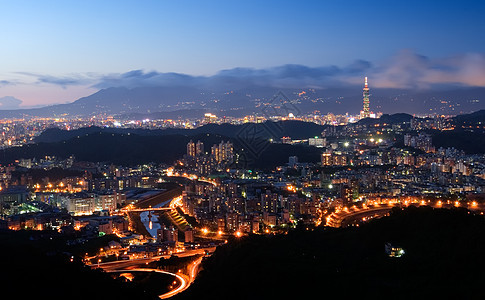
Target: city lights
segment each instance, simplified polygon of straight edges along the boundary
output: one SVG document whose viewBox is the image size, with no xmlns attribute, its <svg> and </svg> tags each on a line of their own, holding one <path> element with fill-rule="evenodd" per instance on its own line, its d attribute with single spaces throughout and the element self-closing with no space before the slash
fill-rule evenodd
<svg viewBox="0 0 485 300">
<path fill-rule="evenodd" d="M 4 298 L 23 299 L 240 299 L 310 299 L 315 297 L 342 299 L 480 299 L 483 295 L 485 211 L 485 38 L 485 1 L 407 1 L 349 1 L 344 3 L 325 1 L 182 1 L 98 1 L 2 2 L 2 32 L 0 94 L 0 258 Z"/>
</svg>

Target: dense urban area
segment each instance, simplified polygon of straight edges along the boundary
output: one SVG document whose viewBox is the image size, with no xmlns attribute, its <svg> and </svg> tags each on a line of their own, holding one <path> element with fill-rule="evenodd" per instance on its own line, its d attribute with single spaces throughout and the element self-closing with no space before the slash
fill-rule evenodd
<svg viewBox="0 0 485 300">
<path fill-rule="evenodd" d="M 289 236 L 326 229 L 364 227 L 367 221 L 409 210 L 414 207 L 455 210 L 462 209 L 482 216 L 485 209 L 485 153 L 484 149 L 485 111 L 455 116 L 436 115 L 426 116 L 372 114 L 368 106 L 365 84 L 363 111 L 358 116 L 326 114 L 297 115 L 288 107 L 287 113 L 250 115 L 240 118 L 228 118 L 206 113 L 197 119 L 128 120 L 109 116 L 82 118 L 33 118 L 3 120 L 1 125 L 0 222 L 3 238 L 19 239 L 20 244 L 41 239 L 47 255 L 64 257 L 86 273 L 85 267 L 105 270 L 93 277 L 114 274 L 117 284 L 131 282 L 133 286 L 119 290 L 137 294 L 139 288 L 146 297 L 190 296 L 180 293 L 194 282 L 202 262 L 206 261 L 201 281 L 193 287 L 205 292 L 201 284 L 219 257 L 210 257 L 216 248 L 229 249 L 244 239 L 256 244 L 261 242 L 257 236 Z M 387 258 L 399 259 L 407 256 L 406 247 L 389 240 L 380 245 Z M 155 281 L 159 284 L 148 292 L 144 289 Z M 144 275 L 143 270 L 151 270 L 158 274 Z"/>
<path fill-rule="evenodd" d="M 0 285 L 2 298 L 63 300 L 250 299 L 278 300 L 303 299 L 484 299 L 485 263 L 485 38 L 485 1 L 264 1 L 66 1 L 1 1 L 0 16 L 2 35 L 0 82 Z"/>
</svg>

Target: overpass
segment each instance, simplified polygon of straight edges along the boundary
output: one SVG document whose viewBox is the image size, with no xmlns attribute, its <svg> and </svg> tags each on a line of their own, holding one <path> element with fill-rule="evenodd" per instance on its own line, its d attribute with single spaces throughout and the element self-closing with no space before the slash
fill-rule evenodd
<svg viewBox="0 0 485 300">
<path fill-rule="evenodd" d="M 181 196 L 184 189 L 184 187 L 178 184 L 172 183 L 167 190 L 164 191 L 146 199 L 144 199 L 134 204 L 132 209 L 146 209 L 158 206 L 162 203 L 177 197 Z"/>
<path fill-rule="evenodd" d="M 153 211 L 168 211 L 172 209 L 171 207 L 151 207 L 147 208 L 125 208 L 120 211 L 127 212 L 136 212 Z"/>
</svg>

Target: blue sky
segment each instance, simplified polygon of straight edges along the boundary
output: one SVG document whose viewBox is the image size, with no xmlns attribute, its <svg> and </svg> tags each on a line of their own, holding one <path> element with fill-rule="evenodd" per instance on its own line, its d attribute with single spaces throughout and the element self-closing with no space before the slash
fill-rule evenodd
<svg viewBox="0 0 485 300">
<path fill-rule="evenodd" d="M 262 69 L 288 64 L 299 64 L 311 67 L 348 65 L 359 59 L 379 64 L 394 57 L 404 49 L 409 49 L 414 53 L 436 60 L 449 59 L 455 56 L 485 53 L 485 4 L 481 1 L 220 1 L 182 1 L 0 1 L 1 48 L 0 97 L 13 96 L 25 101 L 23 106 L 72 101 L 96 91 L 92 79 L 82 83 L 58 85 L 51 84 L 38 80 L 43 76 L 82 78 L 119 74 L 135 70 L 170 72 L 210 76 L 221 70 L 239 67 Z"/>
</svg>

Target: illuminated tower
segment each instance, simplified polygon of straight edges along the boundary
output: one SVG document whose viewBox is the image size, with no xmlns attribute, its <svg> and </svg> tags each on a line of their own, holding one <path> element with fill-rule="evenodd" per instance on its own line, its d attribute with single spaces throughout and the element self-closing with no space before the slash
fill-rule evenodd
<svg viewBox="0 0 485 300">
<path fill-rule="evenodd" d="M 370 113 L 369 106 L 370 102 L 369 101 L 369 91 L 367 77 L 365 77 L 365 85 L 363 89 L 363 105 L 362 118 L 366 118 L 370 117 Z"/>
</svg>

